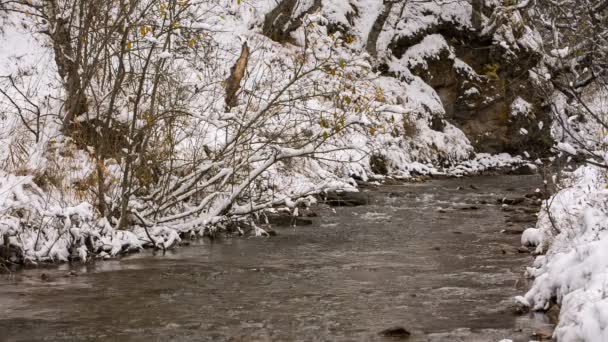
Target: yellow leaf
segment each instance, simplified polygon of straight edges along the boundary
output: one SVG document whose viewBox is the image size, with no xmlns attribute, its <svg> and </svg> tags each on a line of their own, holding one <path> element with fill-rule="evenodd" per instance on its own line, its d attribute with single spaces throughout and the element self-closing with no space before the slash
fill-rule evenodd
<svg viewBox="0 0 608 342">
<path fill-rule="evenodd" d="M 132 45 L 131 41 L 128 41 L 126 46 L 127 48 L 127 50 L 131 50 L 132 49 Z"/>
<path fill-rule="evenodd" d="M 325 119 L 321 118 L 320 123 L 319 123 L 322 128 L 327 128 L 328 126 L 328 125 Z"/>
<path fill-rule="evenodd" d="M 375 100 L 379 102 L 384 102 L 385 98 L 383 89 L 379 88 L 376 89 Z"/>
</svg>

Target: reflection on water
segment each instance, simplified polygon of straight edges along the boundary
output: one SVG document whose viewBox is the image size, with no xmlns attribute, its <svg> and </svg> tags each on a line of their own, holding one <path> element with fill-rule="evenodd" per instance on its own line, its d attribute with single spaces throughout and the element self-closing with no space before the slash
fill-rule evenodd
<svg viewBox="0 0 608 342">
<path fill-rule="evenodd" d="M 503 338 L 527 341 L 536 329 L 551 331 L 543 316 L 516 316 L 511 313 L 510 298 L 525 291 L 527 284 L 521 274 L 532 258 L 529 254 L 503 253 L 504 246 L 519 246 L 519 236 L 500 234 L 505 225 L 505 215 L 495 203 L 496 197 L 522 195 L 537 187 L 538 178 L 530 176 L 502 176 L 432 181 L 428 183 L 381 187 L 368 190 L 372 200 L 369 206 L 322 211 L 311 226 L 278 229 L 279 236 L 268 239 L 226 239 L 212 242 L 206 241 L 161 255 L 147 252 L 116 260 L 48 269 L 28 270 L 0 279 L 0 341 L 54 340 L 65 341 L 109 340 L 113 341 L 380 341 L 379 331 L 392 326 L 402 326 L 413 332 L 410 341 L 498 341 Z M 479 210 L 462 210 L 473 203 Z M 477 191 L 468 187 L 474 181 Z M 67 276 L 71 270 L 79 276 Z"/>
</svg>

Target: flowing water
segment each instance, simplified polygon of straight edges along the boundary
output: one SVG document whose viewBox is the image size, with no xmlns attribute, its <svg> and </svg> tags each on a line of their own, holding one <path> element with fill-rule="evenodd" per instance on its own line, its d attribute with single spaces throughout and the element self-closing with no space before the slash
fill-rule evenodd
<svg viewBox="0 0 608 342">
<path fill-rule="evenodd" d="M 537 176 L 485 176 L 472 178 L 436 180 L 424 183 L 383 186 L 366 189 L 371 204 L 358 207 L 324 208 L 309 226 L 277 228 L 278 235 L 271 238 L 238 238 L 204 241 L 189 247 L 182 247 L 163 255 L 149 251 L 115 260 L 54 268 L 22 270 L 11 276 L 0 276 L 0 341 L 380 341 L 391 340 L 377 333 L 392 326 L 402 326 L 411 332 L 410 341 L 498 341 L 504 338 L 527 342 L 538 330 L 551 331 L 551 326 L 543 315 L 514 316 L 510 305 L 512 296 L 524 293 L 528 285 L 523 276 L 524 268 L 532 263 L 531 255 L 517 252 L 520 236 L 499 232 L 506 227 L 506 213 L 495 200 L 505 196 L 517 197 L 534 190 L 541 183 Z"/>
</svg>

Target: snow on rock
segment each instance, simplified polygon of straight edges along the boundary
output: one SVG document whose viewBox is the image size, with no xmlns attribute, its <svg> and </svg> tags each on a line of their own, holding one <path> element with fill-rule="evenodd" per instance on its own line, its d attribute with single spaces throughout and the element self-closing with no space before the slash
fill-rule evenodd
<svg viewBox="0 0 608 342">
<path fill-rule="evenodd" d="M 506 153 L 494 155 L 483 153 L 479 154 L 476 154 L 474 158 L 466 160 L 448 168 L 447 173 L 454 175 L 472 175 L 481 173 L 486 171 L 499 170 L 515 170 L 520 167 L 525 166 L 533 170 L 537 167 L 518 156 L 512 156 Z"/>
<path fill-rule="evenodd" d="M 401 58 L 399 61 L 410 69 L 420 66 L 425 69 L 427 68 L 427 60 L 432 59 L 439 59 L 439 55 L 444 52 L 448 53 L 448 58 L 452 59 L 456 58 L 450 47 L 443 36 L 439 34 L 432 34 L 424 37 L 421 42 L 410 47 Z"/>
<path fill-rule="evenodd" d="M 511 107 L 510 115 L 514 117 L 521 116 L 527 117 L 531 112 L 532 110 L 532 105 L 528 102 L 524 100 L 520 97 L 518 97 L 512 102 Z"/>
<path fill-rule="evenodd" d="M 418 2 L 406 2 L 402 4 L 397 4 L 393 6 L 385 24 L 385 28 L 379 35 L 376 47 L 381 57 L 390 51 L 389 46 L 394 40 L 403 37 L 413 37 L 426 31 L 443 23 L 449 23 L 455 28 L 463 29 L 471 27 L 471 6 L 469 2 L 465 1 L 442 1 Z"/>
<path fill-rule="evenodd" d="M 524 231 L 522 235 L 521 240 L 522 245 L 527 246 L 537 246 L 541 243 L 542 239 L 542 231 L 538 229 L 534 228 L 529 228 Z"/>
</svg>

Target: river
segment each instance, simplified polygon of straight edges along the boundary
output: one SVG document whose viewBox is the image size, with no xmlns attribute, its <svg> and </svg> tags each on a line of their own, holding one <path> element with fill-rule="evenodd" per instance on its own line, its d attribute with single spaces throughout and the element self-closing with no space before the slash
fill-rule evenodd
<svg viewBox="0 0 608 342">
<path fill-rule="evenodd" d="M 228 238 L 202 241 L 161 254 L 147 251 L 116 260 L 24 270 L 0 277 L 0 341 L 386 341 L 394 341 L 377 333 L 392 326 L 401 326 L 411 332 L 410 341 L 497 341 L 508 338 L 518 341 L 529 341 L 533 333 L 541 331 L 551 332 L 552 327 L 545 316 L 538 314 L 514 315 L 511 303 L 512 296 L 524 293 L 528 285 L 523 275 L 525 267 L 532 263 L 532 255 L 518 252 L 520 235 L 500 233 L 504 229 L 521 229 L 534 223 L 507 223 L 509 218 L 526 215 L 523 208 L 506 211 L 496 200 L 503 197 L 518 198 L 534 190 L 541 182 L 538 176 L 504 176 L 433 180 L 421 183 L 365 187 L 370 204 L 356 207 L 321 208 L 311 225 L 275 228 L 278 234 L 270 238 Z"/>
</svg>

